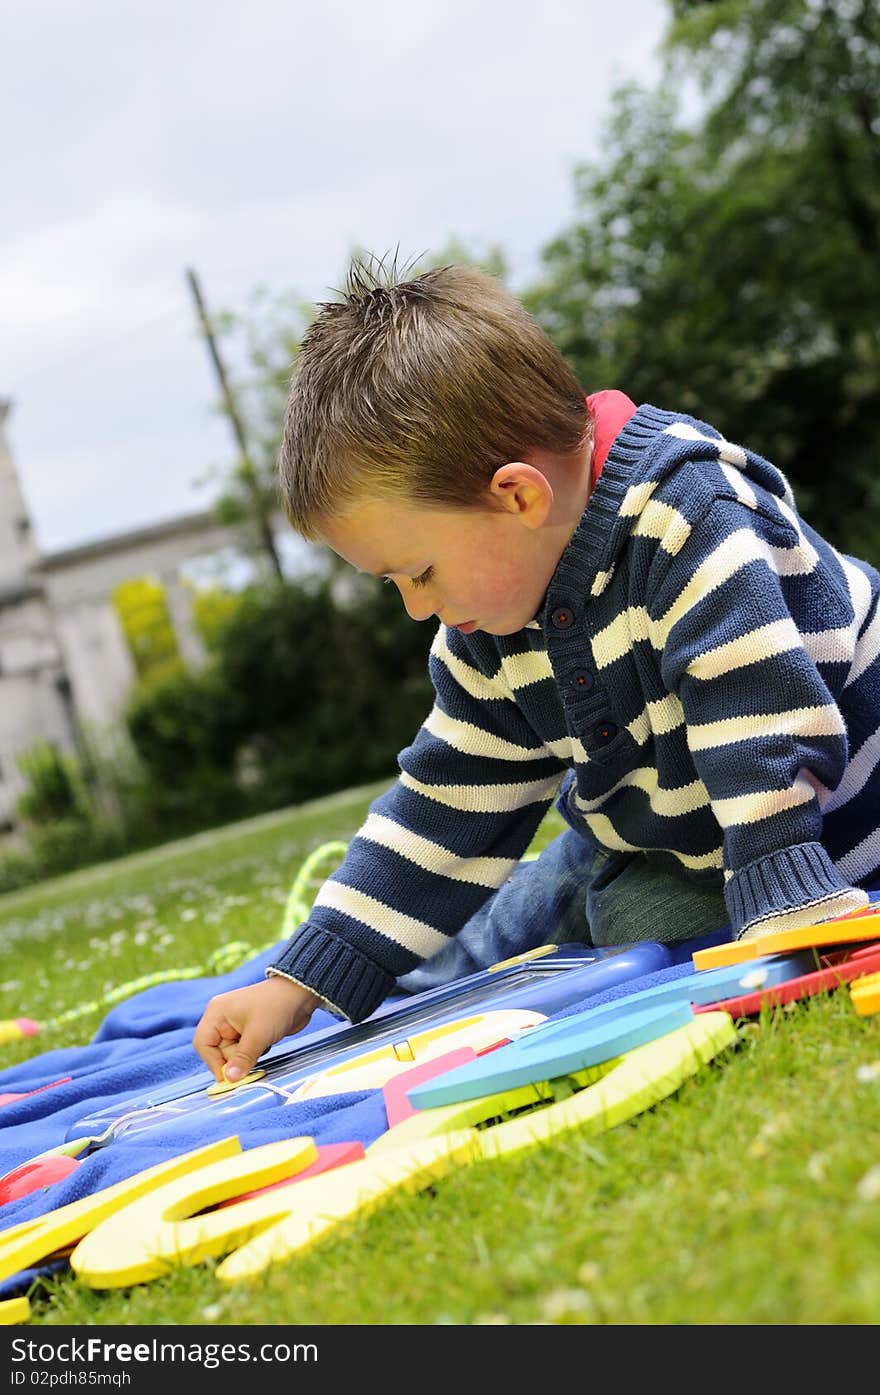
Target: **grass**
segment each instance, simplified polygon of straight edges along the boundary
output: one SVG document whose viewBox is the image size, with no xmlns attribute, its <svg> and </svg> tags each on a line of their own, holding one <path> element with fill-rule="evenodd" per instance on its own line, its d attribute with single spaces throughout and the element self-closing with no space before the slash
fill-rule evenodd
<svg viewBox="0 0 880 1395">
<path fill-rule="evenodd" d="M 574 1131 L 525 1154 L 464 1168 L 417 1196 L 401 1197 L 301 1258 L 274 1265 L 251 1284 L 227 1288 L 214 1278 L 212 1263 L 176 1268 L 161 1280 L 114 1291 L 94 1291 L 66 1273 L 34 1287 L 30 1325 L 552 1325 L 875 1325 L 880 1317 L 880 1016 L 859 1018 L 843 989 L 739 1025 L 737 1044 L 657 1107 L 598 1137 Z M 277 939 L 292 876 L 308 853 L 325 841 L 352 837 L 378 785 L 190 839 L 0 898 L 1 1018 L 25 1015 L 44 1021 L 144 973 L 204 964 L 218 945 L 245 940 L 254 953 Z M 99 1008 L 35 1039 L 1 1047 L 7 1067 L 47 1049 L 89 1042 L 106 1009 Z M 551 814 L 534 843 L 540 848 L 560 827 Z"/>
</svg>

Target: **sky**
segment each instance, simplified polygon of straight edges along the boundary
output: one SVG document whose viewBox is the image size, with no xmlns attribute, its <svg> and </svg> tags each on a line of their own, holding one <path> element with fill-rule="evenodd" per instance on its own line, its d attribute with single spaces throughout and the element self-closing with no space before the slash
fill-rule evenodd
<svg viewBox="0 0 880 1395">
<path fill-rule="evenodd" d="M 0 66 L 2 213 L 0 220 L 0 398 L 13 399 L 6 429 L 39 547 L 48 553 L 209 507 L 237 453 L 230 424 L 218 411 L 219 386 L 197 320 L 185 268 L 194 268 L 209 312 L 245 310 L 256 287 L 311 302 L 331 298 L 354 247 L 411 259 L 442 251 L 454 237 L 476 256 L 500 246 L 515 291 L 537 274 L 541 248 L 573 219 L 575 166 L 599 157 L 613 90 L 630 79 L 651 87 L 660 75 L 659 45 L 670 13 L 664 0 L 373 0 L 368 7 L 349 0 L 152 0 L 149 6 L 129 0 L 30 0 L 5 9 Z"/>
</svg>

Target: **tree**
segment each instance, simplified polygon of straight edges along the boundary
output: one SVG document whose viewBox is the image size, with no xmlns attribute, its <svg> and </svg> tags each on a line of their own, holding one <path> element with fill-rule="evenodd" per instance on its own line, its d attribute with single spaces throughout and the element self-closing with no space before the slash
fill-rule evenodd
<svg viewBox="0 0 880 1395">
<path fill-rule="evenodd" d="M 880 562 L 877 528 L 880 498 L 876 461 L 880 439 L 880 336 L 878 330 L 880 207 L 880 9 L 864 0 L 729 0 L 716 4 L 678 2 L 666 37 L 667 69 L 654 92 L 630 87 L 617 92 L 607 130 L 608 157 L 575 172 L 576 220 L 543 251 L 544 275 L 523 297 L 572 362 L 587 388 L 621 385 L 636 399 L 692 412 L 763 453 L 790 476 L 806 516 L 837 545 Z M 700 86 L 701 114 L 689 123 L 684 115 L 689 79 Z"/>
<path fill-rule="evenodd" d="M 179 661 L 179 651 L 162 584 L 148 575 L 129 579 L 116 586 L 113 595 L 114 604 L 127 640 L 137 674 L 139 678 L 174 661 Z"/>
</svg>

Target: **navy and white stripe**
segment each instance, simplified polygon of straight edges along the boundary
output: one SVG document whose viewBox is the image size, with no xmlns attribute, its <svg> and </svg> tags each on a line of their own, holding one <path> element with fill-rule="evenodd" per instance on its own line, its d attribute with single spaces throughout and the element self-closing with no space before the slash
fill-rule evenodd
<svg viewBox="0 0 880 1395">
<path fill-rule="evenodd" d="M 412 745 L 400 754 L 400 779 L 373 806 L 340 868 L 321 890 L 312 912 L 272 968 L 307 984 L 354 1021 L 370 1014 L 402 974 L 439 949 L 510 874 L 557 795 L 563 815 L 605 849 L 651 853 L 672 860 L 684 875 L 717 879 L 724 889 L 734 933 L 750 935 L 819 921 L 865 903 L 864 887 L 880 878 L 880 575 L 865 563 L 838 553 L 800 518 L 785 477 L 768 462 L 695 419 L 643 406 L 618 435 L 581 522 L 560 559 L 538 618 L 517 634 L 503 638 L 438 629 L 429 660 L 437 701 Z"/>
</svg>

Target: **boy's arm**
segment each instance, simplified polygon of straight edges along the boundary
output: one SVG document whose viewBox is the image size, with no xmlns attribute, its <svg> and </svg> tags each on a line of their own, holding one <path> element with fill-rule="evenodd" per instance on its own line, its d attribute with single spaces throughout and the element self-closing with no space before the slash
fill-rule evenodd
<svg viewBox="0 0 880 1395">
<path fill-rule="evenodd" d="M 694 530 L 694 535 L 669 566 L 664 585 L 653 598 L 652 641 L 661 648 L 664 678 L 681 703 L 688 744 L 723 834 L 725 897 L 735 935 L 747 936 L 809 926 L 867 904 L 867 894 L 847 881 L 822 844 L 823 805 L 842 779 L 850 755 L 842 711 L 793 620 L 782 578 L 808 574 L 819 560 L 793 514 L 774 530 L 750 528 L 743 508 L 723 500 Z M 826 621 L 839 624 L 841 603 L 829 587 Z"/>
<path fill-rule="evenodd" d="M 539 741 L 517 706 L 514 693 L 498 664 L 497 653 L 487 643 L 485 670 L 478 668 L 460 635 L 441 626 L 431 650 L 430 667 L 436 702 L 413 743 L 399 755 L 399 779 L 371 805 L 367 819 L 351 843 L 343 863 L 318 892 L 308 921 L 300 926 L 267 973 L 286 975 L 311 989 L 353 1022 L 367 1018 L 394 987 L 396 979 L 439 950 L 509 876 L 534 836 L 559 787 L 567 765 Z"/>
</svg>

